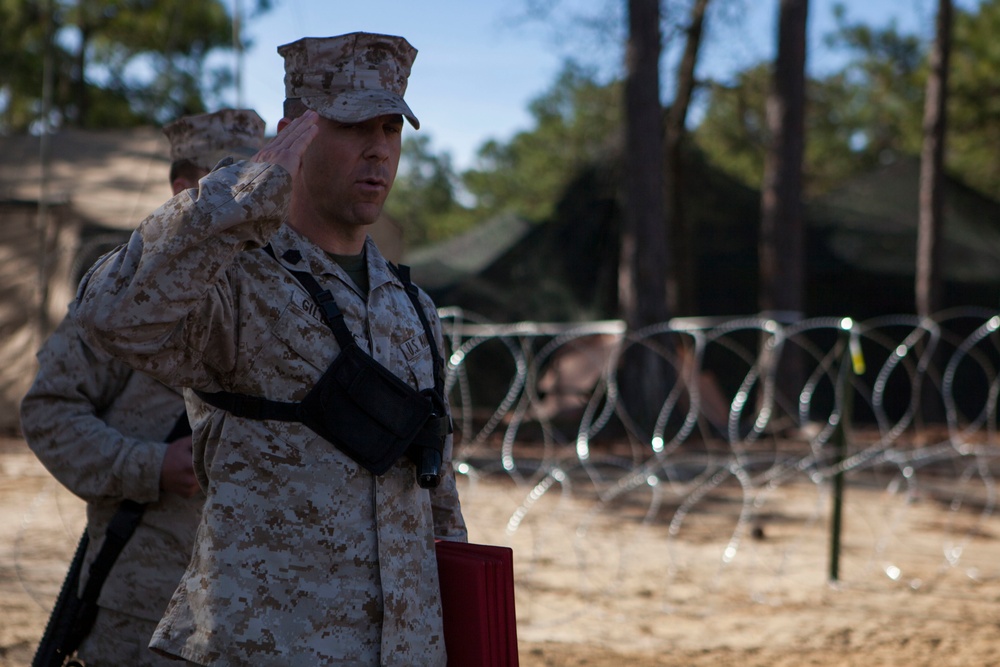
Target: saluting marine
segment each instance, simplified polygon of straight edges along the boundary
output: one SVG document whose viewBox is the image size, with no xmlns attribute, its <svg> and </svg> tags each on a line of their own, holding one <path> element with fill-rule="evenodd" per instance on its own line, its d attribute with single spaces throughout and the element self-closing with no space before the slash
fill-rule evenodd
<svg viewBox="0 0 1000 667">
<path fill-rule="evenodd" d="M 131 369 L 123 361 L 89 346 L 80 338 L 72 303 L 68 314 L 38 352 L 39 372 L 21 404 L 21 428 L 28 444 L 47 469 L 68 489 L 87 502 L 87 526 L 76 577 L 68 578 L 66 590 L 76 614 L 63 607 L 68 617 L 53 617 L 34 664 L 60 664 L 78 645 L 77 660 L 93 665 L 159 666 L 177 664 L 149 650 L 148 643 L 189 561 L 204 496 L 193 472 L 190 432 L 181 391 Z M 170 143 L 170 181 L 174 195 L 194 186 L 223 157 L 234 154 L 246 157 L 260 148 L 264 138 L 264 121 L 252 110 L 225 109 L 217 112 L 182 118 L 163 128 Z M 108 525 L 116 522 L 110 538 Z"/>
<path fill-rule="evenodd" d="M 404 118 L 416 128 L 419 122 L 403 98 L 416 50 L 403 38 L 363 32 L 327 38 L 306 38 L 278 48 L 285 61 L 285 114 L 276 137 L 251 160 L 222 165 L 200 181 L 200 188 L 173 198 L 142 223 L 127 246 L 98 265 L 81 291 L 79 313 L 89 341 L 170 385 L 184 386 L 194 433 L 195 470 L 207 496 L 191 562 L 150 647 L 198 665 L 388 665 L 432 667 L 446 665 L 434 539 L 467 540 L 452 465 L 447 402 L 443 394 L 443 332 L 432 301 L 384 258 L 365 230 L 378 218 L 397 172 Z"/>
</svg>

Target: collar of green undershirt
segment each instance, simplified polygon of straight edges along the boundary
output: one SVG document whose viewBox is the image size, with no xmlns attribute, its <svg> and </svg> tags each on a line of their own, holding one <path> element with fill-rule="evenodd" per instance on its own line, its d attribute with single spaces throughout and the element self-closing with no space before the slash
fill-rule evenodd
<svg viewBox="0 0 1000 667">
<path fill-rule="evenodd" d="M 335 262 L 344 270 L 359 289 L 363 295 L 367 295 L 369 287 L 367 264 L 364 249 L 360 254 L 354 255 L 342 255 L 331 253 L 327 253 L 330 258 Z"/>
</svg>

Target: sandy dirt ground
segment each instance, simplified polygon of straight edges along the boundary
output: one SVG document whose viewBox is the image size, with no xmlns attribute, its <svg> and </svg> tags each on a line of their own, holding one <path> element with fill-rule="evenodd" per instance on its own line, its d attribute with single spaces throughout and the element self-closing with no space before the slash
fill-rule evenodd
<svg viewBox="0 0 1000 667">
<path fill-rule="evenodd" d="M 966 493 L 961 502 L 946 480 L 918 486 L 876 478 L 852 480 L 846 496 L 837 585 L 830 585 L 829 490 L 802 479 L 747 493 L 746 483 L 732 476 L 702 486 L 674 485 L 658 480 L 601 486 L 608 473 L 592 470 L 540 478 L 472 470 L 461 479 L 464 508 L 473 541 L 508 545 L 514 549 L 520 665 L 525 666 L 702 666 L 785 667 L 849 665 L 980 666 L 1000 664 L 1000 522 L 989 503 L 973 503 Z M 28 666 L 83 524 L 82 503 L 59 486 L 15 437 L 0 440 L 0 667 Z"/>
</svg>

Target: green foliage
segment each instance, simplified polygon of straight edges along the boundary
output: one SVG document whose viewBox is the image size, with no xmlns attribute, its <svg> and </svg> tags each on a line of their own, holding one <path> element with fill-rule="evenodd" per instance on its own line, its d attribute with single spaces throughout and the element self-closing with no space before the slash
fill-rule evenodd
<svg viewBox="0 0 1000 667">
<path fill-rule="evenodd" d="M 459 204 L 456 198 L 456 177 L 449 154 L 436 155 L 430 151 L 430 141 L 427 135 L 408 136 L 404 141 L 399 170 L 390 196 L 386 203 L 386 212 L 402 225 L 408 245 L 414 247 L 454 236 L 469 228 L 475 222 L 469 210 Z"/>
<path fill-rule="evenodd" d="M 831 45 L 845 47 L 854 57 L 847 68 L 842 88 L 847 94 L 843 114 L 854 132 L 851 138 L 859 171 L 902 154 L 919 155 L 922 143 L 922 123 L 929 43 L 915 36 L 899 34 L 893 26 L 881 31 L 845 23 L 841 10 L 839 32 L 830 38 Z M 1000 139 L 1000 102 L 994 92 L 1000 79 L 1000 44 L 994 38 L 1000 28 L 1000 0 L 982 0 L 974 10 L 955 9 L 949 77 L 949 86 L 946 165 L 949 171 L 968 184 L 991 196 L 1000 190 L 1000 157 L 994 149 Z M 812 133 L 809 142 L 821 141 L 822 134 Z"/>
<path fill-rule="evenodd" d="M 767 93 L 770 83 L 770 66 L 759 65 L 738 74 L 735 85 L 727 86 L 715 83 L 709 88 L 705 115 L 693 133 L 695 142 L 711 161 L 742 182 L 756 188 L 760 186 L 768 137 L 768 131 L 765 110 Z"/>
<path fill-rule="evenodd" d="M 829 45 L 848 54 L 849 60 L 843 70 L 819 79 L 811 78 L 807 83 L 806 151 L 804 168 L 807 194 L 821 192 L 900 154 L 919 152 L 925 56 L 922 44 L 917 38 L 898 34 L 893 27 L 877 31 L 863 25 L 848 25 L 842 10 L 838 10 L 839 30 L 827 39 Z M 749 186 L 760 188 L 768 133 L 765 111 L 771 76 L 770 64 L 759 64 L 740 73 L 734 86 L 726 87 L 716 84 L 711 87 L 704 121 L 694 131 L 695 140 L 713 162 Z"/>
<path fill-rule="evenodd" d="M 0 0 L 0 56 L 6 64 L 0 72 L 0 132 L 24 131 L 38 120 L 41 109 L 43 66 L 46 45 L 50 43 L 53 68 L 52 120 L 57 124 L 85 127 L 118 127 L 146 123 L 159 124 L 185 114 L 205 111 L 204 96 L 206 85 L 225 80 L 204 70 L 205 59 L 212 50 L 231 48 L 232 35 L 231 20 L 223 0 L 15 0 Z M 255 11 L 267 11 L 271 0 L 260 0 Z"/>
<path fill-rule="evenodd" d="M 955 18 L 949 86 L 948 131 L 946 142 L 948 167 L 966 182 L 989 196 L 996 197 L 1000 190 L 1000 153 L 996 150 L 1000 143 L 1000 56 L 1000 42 L 996 39 L 1000 26 L 1000 0 L 984 0 L 975 12 L 957 12 Z"/>
<path fill-rule="evenodd" d="M 870 163 L 873 156 L 885 161 L 899 154 L 914 154 L 920 151 L 927 45 L 917 36 L 899 34 L 894 25 L 881 31 L 859 24 L 847 24 L 843 8 L 837 8 L 838 32 L 826 38 L 829 44 L 846 52 L 851 58 L 843 74 L 825 80 L 842 88 L 844 108 L 838 113 L 853 130 L 851 140 L 854 148 Z"/>
<path fill-rule="evenodd" d="M 530 105 L 534 126 L 505 141 L 490 140 L 479 149 L 479 165 L 455 178 L 449 160 L 432 155 L 426 142 L 407 143 L 412 167 L 405 158 L 389 210 L 407 225 L 408 237 L 420 242 L 442 239 L 505 211 L 534 221 L 549 220 L 569 183 L 590 165 L 606 163 L 620 152 L 622 121 L 622 82 L 599 83 L 592 71 L 568 62 L 551 88 Z M 837 28 L 825 41 L 846 62 L 840 70 L 807 81 L 806 194 L 818 194 L 903 155 L 919 155 L 928 47 L 926 38 L 900 33 L 894 24 L 880 30 L 849 20 L 843 8 L 836 8 Z M 1000 191 L 1000 97 L 995 94 L 1000 76 L 1000 0 L 983 0 L 973 11 L 956 9 L 950 87 L 947 166 L 952 173 L 990 196 Z M 770 63 L 757 63 L 740 72 L 730 86 L 708 81 L 705 114 L 692 133 L 695 144 L 708 160 L 749 187 L 760 188 L 768 133 L 765 111 L 771 76 Z M 453 201 L 460 188 L 476 203 L 469 209 Z"/>
<path fill-rule="evenodd" d="M 41 96 L 41 74 L 43 66 L 42 56 L 45 39 L 45 21 L 38 3 L 29 3 L 22 0 L 0 0 L 0 61 L 3 65 L 0 69 L 0 131 L 9 127 L 26 128 L 38 117 L 37 99 Z M 22 95 L 20 91 L 32 91 L 30 95 Z"/>
<path fill-rule="evenodd" d="M 387 212 L 403 225 L 410 248 L 456 236 L 476 224 L 503 214 L 511 214 L 523 219 L 538 221 L 550 218 L 565 190 L 581 170 L 608 159 L 620 144 L 622 87 L 619 83 L 601 84 L 594 79 L 594 73 L 567 62 L 551 89 L 531 103 L 530 111 L 535 121 L 534 128 L 519 133 L 506 143 L 493 140 L 482 145 L 478 151 L 479 166 L 456 175 L 449 154 L 435 155 L 426 136 L 406 137 L 397 179 L 386 205 Z M 474 202 L 466 207 L 459 200 Z"/>
<path fill-rule="evenodd" d="M 879 30 L 848 22 L 842 8 L 837 8 L 838 30 L 826 38 L 827 44 L 849 58 L 843 70 L 808 82 L 806 178 L 808 193 L 819 193 L 865 171 L 903 155 L 919 155 L 922 143 L 922 121 L 929 43 L 914 35 L 900 34 L 894 26 Z M 984 0 L 972 11 L 956 9 L 950 66 L 946 166 L 951 173 L 990 197 L 1000 191 L 1000 155 L 995 148 L 1000 142 L 1000 97 L 996 94 L 1000 79 L 1000 44 L 994 36 L 1000 32 L 1000 0 Z M 764 113 L 770 66 L 761 63 L 742 72 L 732 88 L 715 84 L 710 88 L 705 119 L 694 131 L 695 140 L 713 162 L 748 185 L 759 188 L 767 135 Z"/>
<path fill-rule="evenodd" d="M 621 84 L 617 82 L 603 85 L 595 81 L 593 74 L 571 63 L 566 63 L 552 90 L 533 101 L 529 109 L 537 124 L 532 130 L 518 133 L 507 144 L 492 140 L 481 147 L 478 154 L 480 166 L 462 174 L 462 183 L 477 202 L 476 211 L 481 220 L 506 211 L 531 220 L 541 220 L 549 217 L 563 190 L 578 171 L 585 166 L 604 159 L 619 145 L 622 119 Z"/>
</svg>

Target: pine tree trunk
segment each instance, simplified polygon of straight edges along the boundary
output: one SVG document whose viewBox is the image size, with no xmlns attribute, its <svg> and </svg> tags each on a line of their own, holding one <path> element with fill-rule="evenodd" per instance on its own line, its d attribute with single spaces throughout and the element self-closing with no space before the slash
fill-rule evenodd
<svg viewBox="0 0 1000 667">
<path fill-rule="evenodd" d="M 667 307 L 667 280 L 669 259 L 666 228 L 663 213 L 663 125 L 659 91 L 660 23 L 659 0 L 629 0 L 629 42 L 627 50 L 627 77 L 625 89 L 626 147 L 624 174 L 625 209 L 619 270 L 619 308 L 630 332 L 669 319 Z M 646 435 L 668 391 L 671 376 L 668 366 L 659 355 L 641 346 L 632 346 L 623 357 L 620 381 L 622 397 L 636 427 Z"/>
<path fill-rule="evenodd" d="M 936 37 L 929 59 L 930 69 L 927 81 L 923 122 L 923 142 L 921 159 L 919 193 L 919 223 L 915 290 L 917 314 L 928 317 L 941 308 L 941 235 L 943 211 L 943 168 L 946 132 L 946 111 L 948 72 L 950 56 L 952 9 L 952 0 L 939 0 L 936 27 Z"/>
<path fill-rule="evenodd" d="M 671 246 L 673 270 L 668 278 L 669 310 L 674 315 L 697 315 L 697 262 L 698 250 L 695 243 L 695 231 L 684 214 L 681 195 L 684 191 L 681 150 L 688 110 L 695 86 L 695 72 L 703 29 L 706 10 L 710 0 L 696 0 L 691 10 L 684 53 L 678 68 L 676 93 L 667 116 L 664 168 L 664 196 L 665 218 L 668 229 L 672 232 Z"/>
<path fill-rule="evenodd" d="M 802 194 L 803 188 L 802 168 L 805 144 L 805 73 L 808 0 L 781 0 L 778 30 L 778 46 L 771 91 L 767 105 L 767 120 L 771 139 L 765 161 L 761 208 L 761 225 L 759 245 L 759 309 L 783 322 L 795 321 L 805 316 L 805 250 Z M 767 380 L 773 379 L 781 404 L 795 406 L 806 375 L 806 360 L 800 347 L 788 345 L 761 370 Z"/>
<path fill-rule="evenodd" d="M 781 0 L 780 7 L 777 56 L 775 65 L 772 91 L 767 102 L 767 118 L 770 135 L 770 144 L 765 161 L 761 216 L 759 297 L 761 311 L 787 313 L 796 318 L 804 311 L 804 232 L 802 194 L 802 166 L 804 153 L 805 71 L 808 0 Z"/>
</svg>

